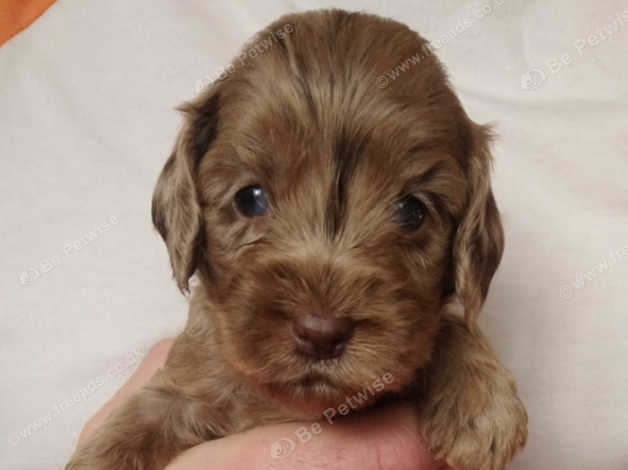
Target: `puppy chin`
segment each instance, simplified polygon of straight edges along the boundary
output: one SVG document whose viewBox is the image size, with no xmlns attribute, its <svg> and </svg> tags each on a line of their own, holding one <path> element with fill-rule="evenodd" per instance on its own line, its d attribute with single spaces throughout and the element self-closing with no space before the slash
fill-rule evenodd
<svg viewBox="0 0 628 470">
<path fill-rule="evenodd" d="M 343 407 L 352 412 L 370 406 L 385 393 L 398 391 L 401 385 L 395 382 L 385 383 L 379 379 L 365 383 L 362 387 L 358 386 L 354 387 L 339 386 L 323 376 L 315 375 L 309 375 L 298 381 L 289 383 L 269 382 L 258 386 L 259 390 L 266 396 L 291 414 L 295 419 L 310 420 L 316 420 L 326 415 L 326 411 Z"/>
<path fill-rule="evenodd" d="M 321 417 L 326 409 L 335 407 L 343 398 L 343 393 L 331 385 L 325 382 L 309 382 L 311 383 L 287 384 L 283 384 L 273 383 L 264 385 L 263 393 L 287 411 L 297 419 L 308 420 L 315 420 Z"/>
</svg>

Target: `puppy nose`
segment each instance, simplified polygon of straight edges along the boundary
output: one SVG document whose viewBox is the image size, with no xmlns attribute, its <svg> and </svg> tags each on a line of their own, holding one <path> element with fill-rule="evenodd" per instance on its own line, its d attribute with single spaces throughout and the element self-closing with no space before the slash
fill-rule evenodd
<svg viewBox="0 0 628 470">
<path fill-rule="evenodd" d="M 346 343 L 350 338 L 353 331 L 353 321 L 347 317 L 339 318 L 331 318 L 308 314 L 303 314 L 296 317 L 293 321 L 293 327 L 297 348 L 303 354 L 319 359 L 328 359 L 338 357 L 343 353 Z"/>
</svg>

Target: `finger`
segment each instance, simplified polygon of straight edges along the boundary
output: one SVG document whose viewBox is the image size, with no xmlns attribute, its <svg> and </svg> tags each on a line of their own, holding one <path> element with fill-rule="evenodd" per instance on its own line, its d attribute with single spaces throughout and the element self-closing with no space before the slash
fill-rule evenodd
<svg viewBox="0 0 628 470">
<path fill-rule="evenodd" d="M 146 356 L 132 375 L 123 385 L 84 426 L 80 434 L 77 445 L 81 445 L 86 438 L 96 429 L 102 424 L 109 414 L 123 402 L 146 384 L 159 368 L 163 366 L 174 339 L 168 338 L 158 342 L 151 348 Z"/>
<path fill-rule="evenodd" d="M 205 443 L 191 449 L 181 455 L 168 466 L 166 470 L 249 470 L 253 468 L 263 470 L 290 470 L 297 468 L 304 470 L 324 468 L 328 470 L 352 469 L 371 470 L 435 470 L 441 467 L 431 457 L 419 432 L 414 410 L 410 405 L 398 405 L 369 412 L 365 412 L 331 424 L 325 422 L 319 423 L 321 428 L 313 428 L 311 423 L 271 425 Z"/>
</svg>

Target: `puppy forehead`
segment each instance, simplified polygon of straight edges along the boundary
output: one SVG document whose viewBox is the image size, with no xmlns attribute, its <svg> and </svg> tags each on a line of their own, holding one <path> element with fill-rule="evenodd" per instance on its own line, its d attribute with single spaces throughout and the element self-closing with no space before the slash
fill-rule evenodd
<svg viewBox="0 0 628 470">
<path fill-rule="evenodd" d="M 369 184 L 382 195 L 392 195 L 409 182 L 427 173 L 460 181 L 460 163 L 464 158 L 464 149 L 458 137 L 460 122 L 459 104 L 447 84 L 446 78 L 436 60 L 429 54 L 404 75 L 384 89 L 377 87 L 378 74 L 387 72 L 408 54 L 416 52 L 425 42 L 401 24 L 368 17 L 329 12 L 298 19 L 294 25 L 294 32 L 265 53 L 236 70 L 231 82 L 223 83 L 225 109 L 221 110 L 219 139 L 232 147 L 229 157 L 235 170 L 249 172 L 280 193 L 282 188 L 300 186 L 304 191 L 315 184 L 322 204 L 336 186 L 346 191 L 349 186 Z M 452 185 L 440 185 L 449 191 Z"/>
</svg>

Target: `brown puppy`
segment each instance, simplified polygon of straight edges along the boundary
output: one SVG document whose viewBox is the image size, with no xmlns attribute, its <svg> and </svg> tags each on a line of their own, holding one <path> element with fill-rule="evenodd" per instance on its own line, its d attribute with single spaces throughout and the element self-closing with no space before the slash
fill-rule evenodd
<svg viewBox="0 0 628 470">
<path fill-rule="evenodd" d="M 261 41 L 272 41 L 258 56 L 233 62 L 228 74 L 183 108 L 186 119 L 176 145 L 158 181 L 153 202 L 153 220 L 166 243 L 177 283 L 184 291 L 192 274 L 201 281 L 191 296 L 188 326 L 174 344 L 165 368 L 80 449 L 66 468 L 72 470 L 159 469 L 182 451 L 201 442 L 266 423 L 333 415 L 340 403 L 363 408 L 383 395 L 414 401 L 432 452 L 458 470 L 502 470 L 525 442 L 527 419 L 510 374 L 502 367 L 475 322 L 502 254 L 503 234 L 489 179 L 488 129 L 474 124 L 466 115 L 425 40 L 402 24 L 372 16 L 335 10 L 285 16 L 259 34 L 245 52 Z M 422 59 L 385 88 L 376 79 L 419 51 Z M 447 304 L 457 297 L 465 310 L 464 320 L 446 311 Z"/>
</svg>

